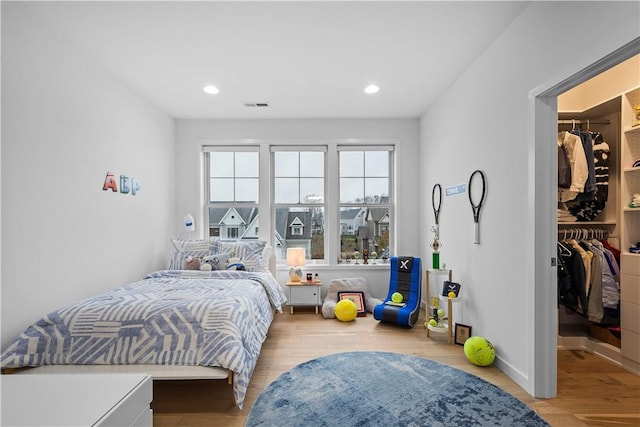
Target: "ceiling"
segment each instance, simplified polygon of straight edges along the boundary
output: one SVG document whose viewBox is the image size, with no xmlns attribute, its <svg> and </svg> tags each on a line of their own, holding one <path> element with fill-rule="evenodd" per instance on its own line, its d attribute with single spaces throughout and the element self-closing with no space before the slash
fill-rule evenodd
<svg viewBox="0 0 640 427">
<path fill-rule="evenodd" d="M 175 118 L 418 118 L 428 107 L 492 42 L 526 6 L 527 2 L 396 1 L 252 2 L 237 1 L 155 2 L 52 2 L 23 2 L 28 15 L 47 31 L 109 71 L 133 90 Z M 380 87 L 378 94 L 366 95 L 363 88 L 372 82 Z M 204 94 L 203 86 L 213 84 L 221 91 L 216 95 Z M 247 107 L 244 103 L 268 103 L 269 107 Z"/>
</svg>

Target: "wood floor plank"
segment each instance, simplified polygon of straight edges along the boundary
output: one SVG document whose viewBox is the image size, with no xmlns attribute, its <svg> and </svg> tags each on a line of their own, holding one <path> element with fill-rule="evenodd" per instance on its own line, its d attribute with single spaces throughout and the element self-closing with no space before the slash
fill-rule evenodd
<svg viewBox="0 0 640 427">
<path fill-rule="evenodd" d="M 277 314 L 264 345 L 248 389 L 244 410 L 239 410 L 234 404 L 232 390 L 224 381 L 154 381 L 153 421 L 155 427 L 243 426 L 250 408 L 264 388 L 284 372 L 298 364 L 319 356 L 348 351 L 387 351 L 425 357 L 474 374 L 494 384 L 515 396 L 538 413 L 553 426 L 640 426 L 640 377 L 628 372 L 601 358 L 585 351 L 563 350 L 558 352 L 558 397 L 554 399 L 535 399 L 495 367 L 478 367 L 469 363 L 464 356 L 462 346 L 448 344 L 446 335 L 432 333 L 429 339 L 420 319 L 416 328 L 405 328 L 376 322 L 371 315 L 346 323 L 331 319 L 324 319 L 312 309 L 296 309 L 294 316 L 288 313 Z"/>
</svg>

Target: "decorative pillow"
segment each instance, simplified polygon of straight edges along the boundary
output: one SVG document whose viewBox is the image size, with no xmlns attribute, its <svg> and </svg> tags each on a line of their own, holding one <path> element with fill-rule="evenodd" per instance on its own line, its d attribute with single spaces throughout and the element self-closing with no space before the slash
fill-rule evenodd
<svg viewBox="0 0 640 427">
<path fill-rule="evenodd" d="M 213 253 L 231 253 L 233 257 L 239 258 L 244 265 L 247 271 L 253 272 L 258 271 L 269 271 L 264 267 L 262 255 L 267 241 L 257 240 L 242 240 L 228 241 L 216 240 L 213 245 Z"/>
<path fill-rule="evenodd" d="M 201 258 L 205 257 L 214 253 L 212 249 L 216 239 L 212 238 L 195 240 L 177 239 L 171 239 L 172 247 L 172 254 L 169 267 L 170 270 L 178 270 L 182 269 L 185 259 L 190 256 Z"/>
<path fill-rule="evenodd" d="M 217 253 L 219 254 L 210 255 L 203 258 L 203 263 L 210 264 L 213 270 L 225 270 L 229 260 L 233 255 L 230 253 Z"/>
</svg>

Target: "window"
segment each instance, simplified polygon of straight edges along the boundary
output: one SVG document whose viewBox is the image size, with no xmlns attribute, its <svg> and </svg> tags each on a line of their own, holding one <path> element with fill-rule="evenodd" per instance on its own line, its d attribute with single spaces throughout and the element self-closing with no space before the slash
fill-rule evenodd
<svg viewBox="0 0 640 427">
<path fill-rule="evenodd" d="M 339 201 L 341 234 L 340 239 L 340 260 L 350 261 L 356 251 L 362 255 L 379 256 L 388 251 L 390 239 L 391 195 L 391 187 L 392 151 L 390 147 L 338 147 L 339 153 Z"/>
<path fill-rule="evenodd" d="M 305 247 L 308 264 L 319 263 L 349 262 L 355 252 L 368 252 L 370 257 L 376 252 L 378 257 L 389 256 L 393 230 L 393 162 L 394 146 L 388 145 L 356 146 L 334 142 L 312 145 L 304 141 L 297 145 L 276 145 L 277 141 L 256 141 L 256 146 L 229 143 L 225 146 L 203 146 L 206 173 L 204 187 L 209 219 L 209 235 L 227 239 L 263 239 L 273 246 L 278 263 L 284 262 L 287 247 Z"/>
<path fill-rule="evenodd" d="M 273 200 L 274 218 L 274 237 L 277 259 L 285 259 L 286 249 L 290 247 L 304 247 L 310 261 L 321 262 L 326 262 L 325 255 L 324 222 L 326 205 L 325 198 L 326 147 L 293 148 L 285 147 L 272 147 Z"/>
<path fill-rule="evenodd" d="M 238 237 L 238 227 L 228 227 L 227 230 L 227 238 L 230 239 L 237 239 Z"/>
<path fill-rule="evenodd" d="M 209 219 L 209 235 L 226 239 L 258 239 L 258 219 L 259 189 L 259 153 L 257 147 L 238 148 L 216 147 L 205 147 L 205 160 L 208 179 L 205 186 L 207 195 Z"/>
</svg>

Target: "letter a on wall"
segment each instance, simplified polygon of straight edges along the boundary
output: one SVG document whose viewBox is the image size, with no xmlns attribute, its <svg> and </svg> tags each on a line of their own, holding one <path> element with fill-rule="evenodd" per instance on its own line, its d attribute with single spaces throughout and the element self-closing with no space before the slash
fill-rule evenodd
<svg viewBox="0 0 640 427">
<path fill-rule="evenodd" d="M 103 190 L 106 191 L 110 189 L 114 192 L 118 192 L 118 189 L 117 182 L 112 172 L 107 172 L 103 187 Z"/>
</svg>

